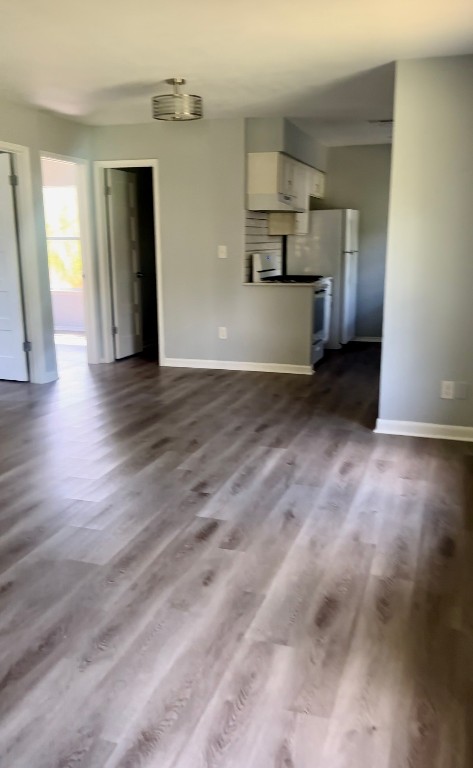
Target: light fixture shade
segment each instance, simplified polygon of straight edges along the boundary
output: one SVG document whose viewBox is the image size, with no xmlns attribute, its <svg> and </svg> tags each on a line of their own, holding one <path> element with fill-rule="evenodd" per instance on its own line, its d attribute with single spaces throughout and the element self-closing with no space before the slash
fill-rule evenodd
<svg viewBox="0 0 473 768">
<path fill-rule="evenodd" d="M 181 78 L 173 78 L 165 81 L 175 86 L 173 94 L 164 94 L 153 97 L 152 102 L 152 115 L 154 119 L 170 121 L 182 121 L 199 119 L 203 117 L 203 101 L 200 96 L 188 94 L 184 94 L 180 92 L 180 86 L 184 84 L 185 80 Z"/>
</svg>

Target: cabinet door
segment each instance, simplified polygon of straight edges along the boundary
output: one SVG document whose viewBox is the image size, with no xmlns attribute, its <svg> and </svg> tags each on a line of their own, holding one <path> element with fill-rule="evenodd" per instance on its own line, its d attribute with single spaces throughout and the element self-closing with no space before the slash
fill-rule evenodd
<svg viewBox="0 0 473 768">
<path fill-rule="evenodd" d="M 310 172 L 310 168 L 304 164 L 296 162 L 295 166 L 295 207 L 304 211 L 308 210 L 309 206 L 309 194 Z"/>
<path fill-rule="evenodd" d="M 268 234 L 272 236 L 275 235 L 291 235 L 296 234 L 295 218 L 298 214 L 291 212 L 268 212 Z"/>
<path fill-rule="evenodd" d="M 326 175 L 316 169 L 312 168 L 310 174 L 310 196 L 318 198 L 324 198 L 325 177 Z"/>
<path fill-rule="evenodd" d="M 275 152 L 262 153 L 248 153 L 247 158 L 247 190 L 248 194 L 272 194 L 276 193 L 277 189 L 279 169 L 279 153 Z"/>
<path fill-rule="evenodd" d="M 293 197 L 295 193 L 294 191 L 295 179 L 295 161 L 291 158 L 285 155 L 281 154 L 280 159 L 279 188 L 278 191 L 284 195 L 287 195 Z"/>
<path fill-rule="evenodd" d="M 299 212 L 295 213 L 295 219 L 294 234 L 301 235 L 308 234 L 309 230 L 309 209 L 303 212 Z"/>
<path fill-rule="evenodd" d="M 299 235 L 308 234 L 309 230 L 309 210 L 302 212 L 270 212 L 268 215 L 268 231 L 269 235 Z"/>
</svg>

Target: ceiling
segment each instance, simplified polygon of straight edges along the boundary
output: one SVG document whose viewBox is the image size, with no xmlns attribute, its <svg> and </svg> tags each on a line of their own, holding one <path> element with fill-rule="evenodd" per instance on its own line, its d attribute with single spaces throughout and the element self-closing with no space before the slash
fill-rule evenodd
<svg viewBox="0 0 473 768">
<path fill-rule="evenodd" d="M 471 0 L 258 0 L 174 0 L 166 3 L 155 0 L 115 0 L 109 3 L 98 0 L 0 0 L 0 91 L 7 96 L 92 123 L 136 123 L 150 120 L 150 96 L 170 90 L 162 81 L 169 76 L 186 76 L 189 91 L 203 96 L 206 117 L 261 116 L 289 116 L 310 131 L 326 137 L 343 136 L 349 126 L 367 126 L 369 120 L 392 117 L 393 63 L 396 59 L 469 53 L 473 51 L 473 17 Z"/>
</svg>

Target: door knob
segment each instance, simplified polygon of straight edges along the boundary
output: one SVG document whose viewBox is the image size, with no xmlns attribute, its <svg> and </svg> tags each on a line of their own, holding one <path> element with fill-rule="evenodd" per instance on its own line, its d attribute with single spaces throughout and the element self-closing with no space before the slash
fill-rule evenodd
<svg viewBox="0 0 473 768">
<path fill-rule="evenodd" d="M 140 271 L 139 271 L 135 273 L 136 278 L 140 278 L 140 279 L 144 277 L 144 273 Z"/>
</svg>

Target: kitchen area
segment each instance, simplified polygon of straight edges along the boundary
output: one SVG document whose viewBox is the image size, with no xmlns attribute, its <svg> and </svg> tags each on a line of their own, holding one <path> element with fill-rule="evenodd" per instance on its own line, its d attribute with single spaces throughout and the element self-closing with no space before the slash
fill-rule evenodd
<svg viewBox="0 0 473 768">
<path fill-rule="evenodd" d="M 244 285 L 260 289 L 270 290 L 276 287 L 298 292 L 296 304 L 305 315 L 310 317 L 310 327 L 307 334 L 307 362 L 312 368 L 323 359 L 325 349 L 339 349 L 355 337 L 356 308 L 357 298 L 359 211 L 352 209 L 323 209 L 326 177 L 324 172 L 281 151 L 247 152 Z"/>
</svg>

